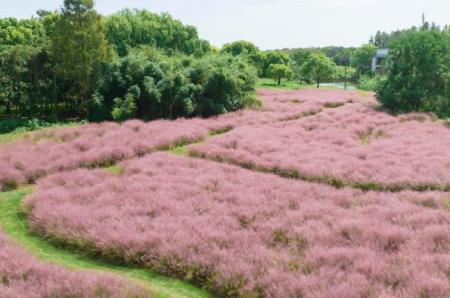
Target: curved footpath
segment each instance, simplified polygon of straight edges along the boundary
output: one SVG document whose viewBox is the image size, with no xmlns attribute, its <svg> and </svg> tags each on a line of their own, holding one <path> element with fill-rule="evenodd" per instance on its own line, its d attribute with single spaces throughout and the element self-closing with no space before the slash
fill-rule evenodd
<svg viewBox="0 0 450 298">
<path fill-rule="evenodd" d="M 208 293 L 190 284 L 176 279 L 163 276 L 155 273 L 148 269 L 136 268 L 127 266 L 111 264 L 80 255 L 76 252 L 63 248 L 54 246 L 38 236 L 29 233 L 27 226 L 27 221 L 21 210 L 21 203 L 24 198 L 33 191 L 33 187 L 29 186 L 13 191 L 0 193 L 0 228 L 14 241 L 40 260 L 59 265 L 75 270 L 88 270 L 111 273 L 131 279 L 145 287 L 151 289 L 153 297 L 158 298 L 204 298 L 213 297 Z"/>
</svg>

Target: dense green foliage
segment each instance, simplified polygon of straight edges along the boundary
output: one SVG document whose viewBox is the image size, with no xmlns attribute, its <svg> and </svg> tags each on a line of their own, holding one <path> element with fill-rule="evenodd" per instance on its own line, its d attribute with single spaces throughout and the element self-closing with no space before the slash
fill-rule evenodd
<svg viewBox="0 0 450 298">
<path fill-rule="evenodd" d="M 50 123 L 36 119 L 27 120 L 21 119 L 6 119 L 8 120 L 4 120 L 0 121 L 0 133 L 9 133 L 17 130 L 30 131 L 36 130 L 39 129 L 50 126 Z"/>
<path fill-rule="evenodd" d="M 268 51 L 270 52 L 265 52 L 264 55 L 262 66 L 260 73 L 261 73 L 263 77 L 270 77 L 269 70 L 271 65 L 275 64 L 279 64 L 287 66 L 290 66 L 291 61 L 288 55 L 280 51 Z"/>
<path fill-rule="evenodd" d="M 378 91 L 378 97 L 385 107 L 397 112 L 414 111 L 433 112 L 441 116 L 450 117 L 450 35 L 448 31 L 432 28 L 434 29 L 423 29 L 419 31 L 411 31 L 406 33 L 392 41 L 387 66 L 387 77 L 379 84 Z"/>
<path fill-rule="evenodd" d="M 390 33 L 385 32 L 381 31 L 377 31 L 375 35 L 371 37 L 369 43 L 374 45 L 378 48 L 389 48 L 394 40 L 410 33 L 415 32 L 421 30 L 435 30 L 440 28 L 436 24 L 432 23 L 431 24 L 425 20 L 425 15 L 423 15 L 423 22 L 420 27 L 414 26 L 410 28 L 399 30 L 394 31 Z M 446 25 L 445 31 L 448 27 Z"/>
<path fill-rule="evenodd" d="M 371 71 L 371 64 L 372 60 L 376 53 L 376 48 L 374 45 L 370 44 L 366 44 L 355 50 L 352 57 L 352 64 L 356 69 L 358 76 L 366 75 L 370 73 Z"/>
<path fill-rule="evenodd" d="M 262 77 L 278 79 L 274 74 L 274 68 L 277 68 L 278 72 L 282 74 L 281 78 L 290 78 L 296 80 L 300 85 L 311 82 L 313 74 L 303 72 L 302 67 L 312 55 L 324 55 L 330 59 L 330 61 L 337 65 L 336 71 L 335 75 L 323 77 L 326 80 L 335 79 L 338 81 L 350 81 L 357 82 L 359 75 L 355 68 L 351 64 L 355 50 L 355 48 L 336 47 L 330 46 L 331 47 L 313 48 L 298 48 L 264 52 L 262 54 L 262 64 L 259 64 L 259 75 Z M 282 72 L 281 69 L 282 69 L 279 65 L 284 65 Z M 236 42 L 240 45 L 245 42 Z M 370 61 L 369 65 L 365 67 L 370 69 Z M 241 51 L 234 51 L 239 53 Z"/>
<path fill-rule="evenodd" d="M 332 46 L 316 48 L 301 48 L 289 49 L 281 50 L 285 53 L 288 54 L 291 59 L 293 64 L 302 65 L 311 54 L 319 52 L 323 53 L 337 64 L 343 66 L 348 65 L 355 48 L 351 48 Z"/>
<path fill-rule="evenodd" d="M 143 10 L 124 10 L 107 17 L 100 16 L 94 9 L 92 0 L 65 0 L 62 9 L 58 12 L 39 11 L 37 18 L 18 20 L 12 18 L 0 19 L 0 119 L 21 119 L 25 121 L 36 118 L 52 121 L 79 118 L 94 120 L 114 119 L 120 121 L 134 117 L 146 119 L 173 118 L 180 116 L 212 115 L 238 109 L 254 102 L 254 87 L 256 83 L 255 68 L 259 68 L 262 61 L 255 58 L 262 53 L 255 47 L 256 56 L 243 57 L 242 53 L 225 50 L 215 54 L 208 42 L 199 38 L 196 28 L 186 25 L 166 14 L 159 15 Z"/>
<path fill-rule="evenodd" d="M 338 82 L 347 81 L 353 82 L 357 81 L 357 76 L 356 69 L 352 67 L 348 66 L 337 65 L 336 70 L 336 79 Z"/>
<path fill-rule="evenodd" d="M 43 23 L 41 20 L 34 18 L 32 19 L 18 20 L 14 18 L 7 18 L 3 19 L 0 19 L 0 45 L 13 45 L 24 44 L 28 45 L 39 44 L 42 40 L 46 38 L 46 31 Z"/>
<path fill-rule="evenodd" d="M 317 88 L 320 88 L 320 83 L 326 80 L 331 79 L 335 77 L 337 72 L 335 63 L 323 53 L 318 52 L 312 54 L 308 57 L 303 65 L 300 70 L 300 71 L 304 77 L 312 81 L 316 82 Z"/>
<path fill-rule="evenodd" d="M 264 53 L 257 47 L 252 43 L 248 41 L 238 41 L 226 44 L 222 47 L 221 52 L 230 54 L 234 56 L 242 56 L 249 60 L 250 63 L 257 68 L 259 76 L 262 74 L 263 63 L 265 59 Z"/>
<path fill-rule="evenodd" d="M 284 78 L 290 78 L 291 74 L 292 73 L 290 68 L 284 64 L 271 64 L 268 69 L 268 76 L 276 80 L 277 81 L 277 85 L 281 85 L 281 80 Z"/>
<path fill-rule="evenodd" d="M 105 19 L 106 35 L 108 40 L 115 48 L 120 56 L 126 55 L 132 48 L 143 45 L 150 46 L 165 50 L 168 54 L 181 53 L 190 55 L 201 56 L 209 52 L 211 48 L 208 42 L 199 38 L 195 27 L 183 24 L 179 21 L 172 18 L 169 14 L 165 13 L 160 15 L 144 10 L 135 10 L 125 9 Z"/>
<path fill-rule="evenodd" d="M 366 76 L 362 76 L 359 80 L 358 87 L 358 89 L 368 91 L 376 91 L 379 85 L 382 80 L 382 76 L 376 75 L 375 76 L 371 75 L 364 75 Z"/>
<path fill-rule="evenodd" d="M 112 110 L 112 118 L 119 121 L 136 117 L 148 120 L 159 118 L 168 118 L 196 116 L 208 116 L 236 110 L 254 102 L 253 92 L 256 81 L 256 74 L 254 68 L 250 66 L 241 58 L 227 55 L 208 55 L 201 58 L 195 58 L 183 56 L 168 57 L 161 53 L 142 50 L 131 53 L 125 57 L 118 58 L 106 66 L 100 81 L 96 96 L 97 108 L 93 115 L 100 119 L 108 119 L 108 115 Z"/>
<path fill-rule="evenodd" d="M 87 116 L 90 108 L 90 98 L 95 90 L 97 69 L 102 63 L 107 61 L 108 57 L 108 45 L 104 33 L 101 17 L 93 8 L 93 0 L 65 0 L 63 8 L 61 12 L 61 16 L 56 24 L 55 31 L 51 39 L 51 51 L 55 64 L 54 66 L 56 77 L 63 83 L 71 84 L 64 96 L 71 99 L 80 110 Z"/>
</svg>

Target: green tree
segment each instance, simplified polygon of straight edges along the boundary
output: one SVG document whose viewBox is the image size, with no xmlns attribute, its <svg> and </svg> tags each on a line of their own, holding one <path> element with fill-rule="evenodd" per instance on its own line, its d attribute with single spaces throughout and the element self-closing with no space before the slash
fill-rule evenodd
<svg viewBox="0 0 450 298">
<path fill-rule="evenodd" d="M 353 54 L 352 60 L 352 64 L 356 69 L 358 76 L 369 74 L 371 70 L 371 66 L 372 60 L 376 53 L 376 47 L 372 44 L 368 44 L 364 45 L 359 48 L 357 48 Z"/>
<path fill-rule="evenodd" d="M 391 39 L 391 35 L 385 32 L 377 31 L 375 36 L 371 38 L 371 42 L 369 42 L 379 48 L 385 48 L 389 47 Z"/>
<path fill-rule="evenodd" d="M 215 55 L 211 54 L 198 58 L 183 56 L 169 56 L 144 48 L 131 51 L 129 55 L 115 59 L 106 65 L 99 83 L 95 98 L 96 103 L 95 120 L 113 119 L 121 121 L 133 117 L 149 120 L 160 118 L 169 118 L 199 116 L 209 116 L 236 110 L 255 103 L 254 88 L 256 81 L 255 69 L 241 56 L 234 57 L 228 54 Z"/>
<path fill-rule="evenodd" d="M 97 73 L 100 65 L 107 60 L 109 51 L 107 42 L 104 33 L 101 17 L 94 9 L 94 5 L 93 0 L 65 0 L 60 17 L 56 24 L 54 36 L 52 38 L 52 53 L 55 63 L 55 70 L 60 83 L 65 82 L 71 86 L 65 96 L 68 99 L 86 115 L 88 115 L 91 103 L 91 98 L 95 90 Z"/>
<path fill-rule="evenodd" d="M 281 80 L 284 78 L 288 78 L 290 77 L 292 73 L 291 69 L 287 66 L 283 64 L 272 64 L 269 66 L 268 73 L 269 77 L 270 77 L 276 80 L 278 85 L 281 85 Z"/>
<path fill-rule="evenodd" d="M 305 62 L 301 68 L 301 72 L 304 77 L 316 82 L 318 88 L 320 87 L 320 83 L 325 80 L 333 79 L 336 74 L 336 64 L 329 58 L 323 53 L 318 52 L 310 55 Z"/>
<path fill-rule="evenodd" d="M 230 43 L 224 45 L 221 50 L 221 53 L 228 53 L 234 56 L 238 56 L 241 55 L 248 58 L 250 63 L 254 65 L 254 66 L 258 68 L 258 73 L 262 75 L 263 59 L 263 55 L 259 48 L 252 43 L 248 41 L 240 40 L 242 41 L 237 41 Z"/>
<path fill-rule="evenodd" d="M 145 10 L 137 10 L 125 9 L 108 17 L 105 20 L 106 35 L 108 40 L 116 49 L 120 56 L 124 56 L 128 54 L 130 49 L 139 46 L 149 46 L 164 50 L 167 54 L 172 55 L 178 53 L 182 53 L 190 55 L 201 56 L 211 51 L 211 47 L 208 41 L 200 39 L 196 28 L 189 25 L 185 25 L 181 22 L 172 18 L 169 14 L 165 13 L 159 15 Z"/>
<path fill-rule="evenodd" d="M 6 114 L 9 115 L 13 112 L 21 116 L 33 116 L 49 107 L 51 96 L 51 82 L 49 79 L 52 75 L 52 71 L 47 52 L 44 48 L 20 45 L 10 46 L 0 51 L 0 100 L 1 106 L 5 107 Z"/>
<path fill-rule="evenodd" d="M 275 64 L 282 64 L 287 66 L 289 65 L 291 61 L 288 55 L 280 51 L 269 51 L 271 52 L 266 52 L 263 57 L 263 61 L 262 70 L 261 72 L 263 77 L 269 77 L 269 69 L 270 65 Z"/>
<path fill-rule="evenodd" d="M 114 107 L 112 111 L 112 118 L 116 121 L 124 121 L 135 117 L 137 108 L 136 103 L 140 96 L 141 92 L 139 86 L 135 85 L 130 87 L 127 93 L 124 97 L 124 99 L 120 98 L 114 98 Z"/>
<path fill-rule="evenodd" d="M 387 64 L 387 76 L 379 85 L 377 90 L 379 99 L 384 106 L 394 111 L 400 112 L 411 111 L 434 112 L 441 116 L 450 117 L 450 38 L 449 34 L 438 29 L 423 29 L 420 31 L 413 31 L 406 33 L 392 41 Z"/>
<path fill-rule="evenodd" d="M 40 20 L 35 18 L 29 19 L 20 20 L 13 18 L 6 18 L 4 19 L 0 19 L 0 45 L 32 45 L 36 45 L 42 43 L 46 36 L 45 28 Z"/>
</svg>

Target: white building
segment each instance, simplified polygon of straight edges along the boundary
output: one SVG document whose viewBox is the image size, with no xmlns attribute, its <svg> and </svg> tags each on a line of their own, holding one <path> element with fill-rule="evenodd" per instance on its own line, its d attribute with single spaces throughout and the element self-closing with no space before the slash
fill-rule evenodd
<svg viewBox="0 0 450 298">
<path fill-rule="evenodd" d="M 389 50 L 387 49 L 378 49 L 376 54 L 373 58 L 372 60 L 372 64 L 371 68 L 372 72 L 379 72 L 377 73 L 383 72 L 384 68 L 384 61 L 386 60 Z"/>
</svg>

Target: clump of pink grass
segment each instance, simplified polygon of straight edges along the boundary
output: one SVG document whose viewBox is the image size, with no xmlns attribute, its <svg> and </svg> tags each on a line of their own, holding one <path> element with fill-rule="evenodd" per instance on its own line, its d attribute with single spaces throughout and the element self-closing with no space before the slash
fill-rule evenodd
<svg viewBox="0 0 450 298">
<path fill-rule="evenodd" d="M 450 295 L 448 276 L 450 268 L 450 214 L 448 210 L 448 193 L 429 192 L 369 193 L 350 189 L 337 190 L 328 186 L 286 179 L 209 161 L 173 156 L 167 153 L 156 153 L 143 158 L 123 163 L 124 175 L 113 175 L 100 170 L 80 170 L 51 176 L 39 181 L 37 192 L 26 200 L 31 229 L 47 238 L 74 243 L 91 243 L 90 247 L 80 247 L 104 256 L 119 258 L 127 262 L 151 267 L 162 273 L 196 282 L 221 295 L 237 297 L 259 296 L 264 297 L 446 297 Z"/>
<path fill-rule="evenodd" d="M 257 125 L 277 122 L 281 120 L 297 119 L 317 114 L 328 108 L 338 105 L 356 102 L 375 106 L 376 102 L 372 96 L 362 96 L 354 91 L 331 90 L 319 89 L 304 89 L 296 91 L 286 91 L 262 89 L 258 91 L 258 95 L 263 105 L 262 107 L 243 110 L 208 119 L 206 124 L 210 125 L 231 126 L 235 127 L 249 125 Z"/>
<path fill-rule="evenodd" d="M 54 297 L 109 297 L 113 298 L 132 297 L 151 297 L 150 291 L 142 289 L 135 285 L 131 285 L 124 280 L 115 278 L 109 275 L 99 274 L 91 272 L 73 271 L 54 265 L 42 263 L 29 256 L 25 251 L 13 244 L 0 231 L 0 297 L 15 298 L 20 298 L 27 297 L 31 298 Z"/>
<path fill-rule="evenodd" d="M 199 121 L 188 121 L 184 120 L 172 121 L 157 121 L 146 123 L 134 120 L 122 124 L 108 123 L 83 125 L 75 128 L 48 130 L 31 134 L 24 140 L 0 146 L 0 189 L 20 183 L 32 183 L 38 178 L 48 174 L 83 167 L 108 166 L 118 161 L 135 157 L 157 150 L 165 149 L 178 144 L 193 142 L 200 140 L 208 135 L 208 129 Z"/>
<path fill-rule="evenodd" d="M 363 188 L 396 190 L 405 189 L 425 190 L 430 189 L 450 190 L 450 150 L 450 127 L 440 122 L 433 122 L 427 115 L 407 115 L 400 117 L 395 117 L 360 104 L 350 104 L 336 109 L 329 109 L 310 117 L 257 125 L 242 126 L 223 136 L 214 139 L 204 144 L 190 146 L 191 154 L 195 155 L 230 162 L 251 168 L 275 172 L 285 175 L 313 181 L 328 182 L 333 181 L 338 184 L 350 185 Z"/>
</svg>

